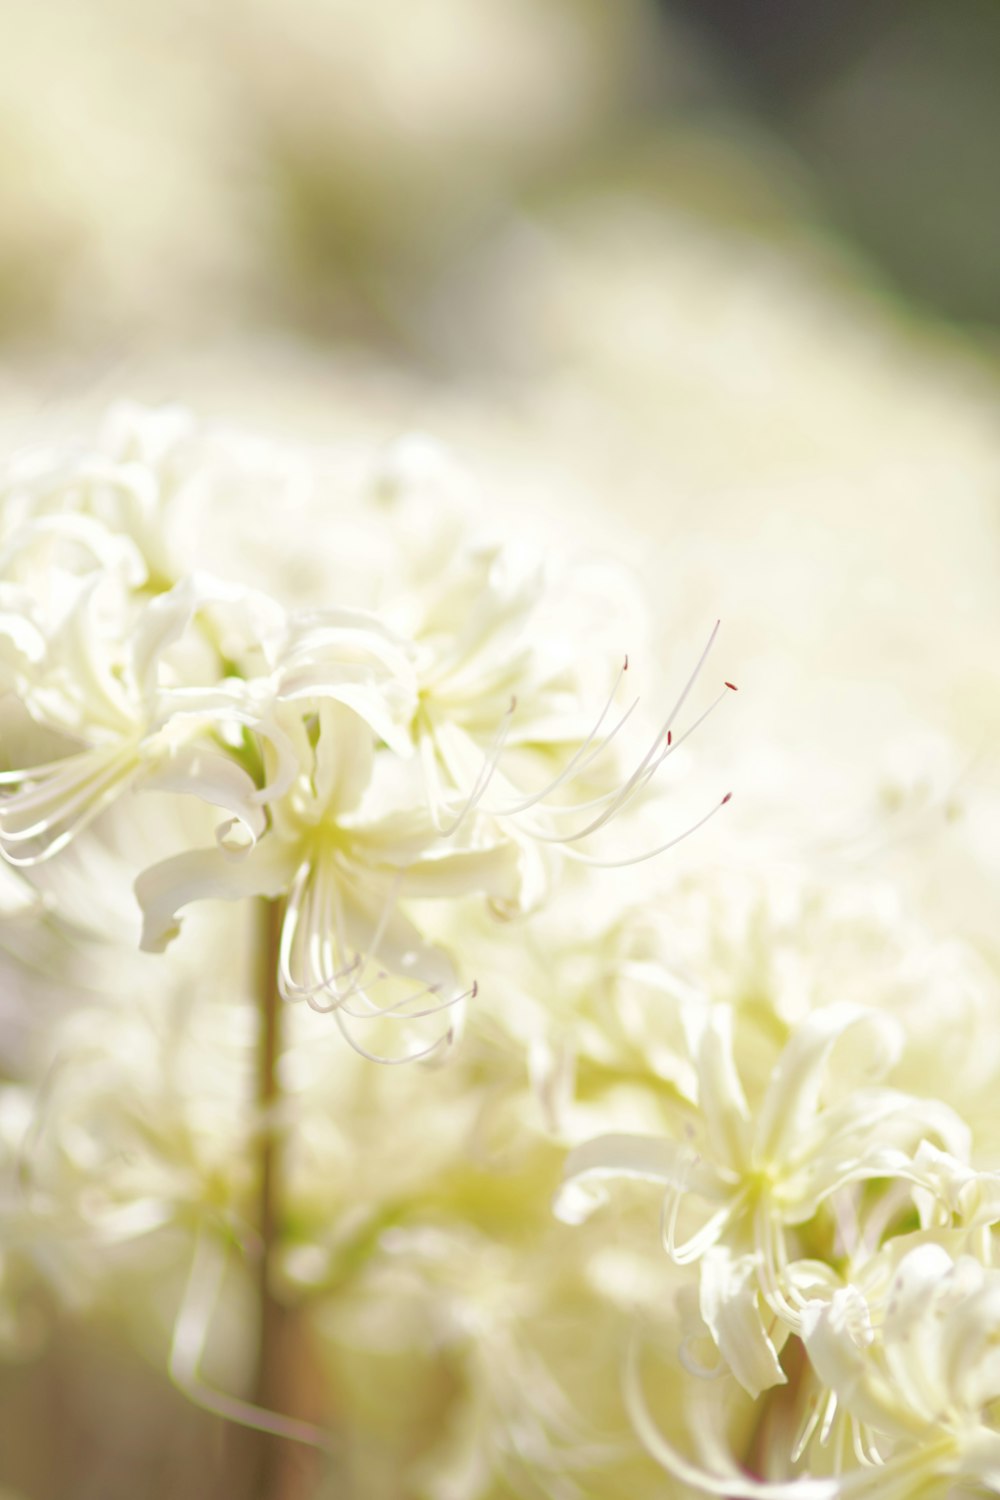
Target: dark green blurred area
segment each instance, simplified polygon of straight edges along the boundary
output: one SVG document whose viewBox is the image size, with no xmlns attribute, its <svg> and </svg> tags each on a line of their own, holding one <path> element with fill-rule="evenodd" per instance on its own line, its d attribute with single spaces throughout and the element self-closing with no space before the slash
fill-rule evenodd
<svg viewBox="0 0 1000 1500">
<path fill-rule="evenodd" d="M 1000 169 L 1000 4 L 995 0 L 481 0 L 427 0 L 415 11 L 390 0 L 221 0 L 209 9 L 187 0 L 168 8 L 126 0 L 38 0 L 31 8 L 0 0 L 6 55 L 0 63 L 0 343 L 15 354 L 131 356 L 145 348 L 274 333 L 328 349 L 350 342 L 463 375 L 490 357 L 481 340 L 465 336 L 458 289 L 512 225 L 551 224 L 566 201 L 595 192 L 633 193 L 658 211 L 690 213 L 718 228 L 786 242 L 914 312 L 992 338 L 1000 322 Z"/>
<path fill-rule="evenodd" d="M 904 299 L 958 322 L 995 329 L 1000 322 L 1000 11 L 994 0 L 813 0 L 660 0 L 669 22 L 686 24 L 711 59 L 722 98 L 798 155 L 832 228 L 873 263 L 880 277 Z"/>
</svg>

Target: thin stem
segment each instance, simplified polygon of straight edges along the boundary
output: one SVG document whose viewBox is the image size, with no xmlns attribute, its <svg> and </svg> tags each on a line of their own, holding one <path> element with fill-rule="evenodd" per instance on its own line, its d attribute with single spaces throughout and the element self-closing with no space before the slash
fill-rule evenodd
<svg viewBox="0 0 1000 1500">
<path fill-rule="evenodd" d="M 258 1198 L 258 1227 L 261 1245 L 258 1272 L 259 1337 L 253 1403 L 268 1411 L 282 1411 L 286 1311 L 274 1294 L 274 1267 L 279 1237 L 281 1174 L 281 1147 L 277 1130 L 277 1108 L 280 1098 L 278 1066 L 282 1049 L 282 1004 L 277 987 L 278 957 L 283 911 L 280 901 L 260 901 L 260 936 L 256 990 L 260 1005 L 260 1025 L 257 1082 L 257 1100 L 260 1118 Z M 273 1436 L 257 1434 L 258 1459 L 251 1492 L 258 1500 L 278 1500 L 284 1444 Z"/>
</svg>

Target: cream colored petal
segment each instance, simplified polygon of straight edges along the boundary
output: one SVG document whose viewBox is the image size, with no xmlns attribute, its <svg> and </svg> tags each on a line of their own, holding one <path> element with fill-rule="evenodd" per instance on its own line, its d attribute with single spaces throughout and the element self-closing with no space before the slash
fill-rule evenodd
<svg viewBox="0 0 1000 1500">
<path fill-rule="evenodd" d="M 180 932 L 179 911 L 193 902 L 206 899 L 237 900 L 252 896 L 276 897 L 287 891 L 295 874 L 295 856 L 289 847 L 273 838 L 265 838 L 245 858 L 235 858 L 218 847 L 191 851 L 169 858 L 145 870 L 135 882 L 135 892 L 144 916 L 140 947 L 145 952 L 162 952 Z"/>
<path fill-rule="evenodd" d="M 493 847 L 480 850 L 463 850 L 430 855 L 411 864 L 402 873 L 401 894 L 415 897 L 456 898 L 473 894 L 482 894 L 499 901 L 509 902 L 516 899 L 520 881 L 518 850 L 514 844 L 506 842 Z"/>
<path fill-rule="evenodd" d="M 136 783 L 137 789 L 166 791 L 193 795 L 213 806 L 221 808 L 232 814 L 231 820 L 219 826 L 216 837 L 223 848 L 234 852 L 252 846 L 263 834 L 267 825 L 266 815 L 259 802 L 256 786 L 251 776 L 231 758 L 213 747 L 194 744 L 184 746 L 144 769 Z"/>
<path fill-rule="evenodd" d="M 788 1381 L 780 1364 L 777 1351 L 764 1326 L 757 1286 L 756 1258 L 752 1255 L 733 1256 L 727 1247 L 718 1245 L 706 1250 L 700 1261 L 700 1306 L 702 1317 L 731 1372 L 751 1397 L 757 1398 L 762 1391 Z"/>
<path fill-rule="evenodd" d="M 811 1303 L 803 1313 L 801 1334 L 812 1368 L 822 1384 L 835 1393 L 844 1409 L 875 1430 L 892 1438 L 910 1439 L 924 1431 L 923 1423 L 899 1397 L 882 1372 L 872 1352 L 875 1336 L 867 1303 L 858 1288 L 849 1286 L 835 1292 L 827 1303 Z"/>
<path fill-rule="evenodd" d="M 283 630 L 285 617 L 280 605 L 261 592 L 201 573 L 195 573 L 185 578 L 171 589 L 150 601 L 136 623 L 131 640 L 131 666 L 136 690 L 146 700 L 150 700 L 157 686 L 156 677 L 160 660 L 164 653 L 182 637 L 197 614 L 210 606 L 229 606 L 241 608 L 247 612 L 249 638 L 257 644 L 276 642 Z"/>
<path fill-rule="evenodd" d="M 726 1198 L 727 1189 L 693 1149 L 662 1138 L 620 1134 L 599 1137 L 574 1148 L 564 1162 L 563 1181 L 554 1201 L 555 1216 L 568 1223 L 582 1223 L 607 1199 L 605 1180 L 619 1178 L 648 1181 L 681 1191 L 692 1191 L 707 1199 Z"/>
<path fill-rule="evenodd" d="M 886 1014 L 844 1003 L 828 1006 L 810 1015 L 795 1031 L 775 1069 L 755 1128 L 754 1155 L 758 1164 L 775 1164 L 795 1156 L 797 1144 L 818 1110 L 828 1062 L 834 1047 L 848 1036 L 859 1045 L 858 1080 L 871 1081 L 889 1068 L 901 1050 L 903 1039 L 900 1025 Z"/>
<path fill-rule="evenodd" d="M 698 1103 L 705 1123 L 709 1145 L 713 1156 L 720 1167 L 736 1175 L 740 1174 L 748 1164 L 750 1125 L 750 1112 L 737 1071 L 733 1055 L 733 1013 L 728 1007 L 712 1007 L 707 1017 L 697 1043 Z"/>
</svg>

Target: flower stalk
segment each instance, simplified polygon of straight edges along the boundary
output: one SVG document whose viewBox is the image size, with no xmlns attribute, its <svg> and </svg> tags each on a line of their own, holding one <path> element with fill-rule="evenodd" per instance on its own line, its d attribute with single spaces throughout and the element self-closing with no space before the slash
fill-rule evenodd
<svg viewBox="0 0 1000 1500">
<path fill-rule="evenodd" d="M 256 984 L 260 1021 L 256 1086 L 259 1123 L 258 1148 L 259 1153 L 257 1223 L 260 1240 L 258 1283 L 259 1333 L 253 1395 L 254 1404 L 267 1412 L 283 1411 L 283 1376 L 287 1314 L 274 1289 L 276 1259 L 279 1241 L 281 1181 L 280 1096 L 279 1064 L 282 1051 L 282 1003 L 278 991 L 278 958 L 283 911 L 283 902 L 263 899 L 258 902 L 258 946 Z M 280 1493 L 285 1443 L 268 1432 L 255 1433 L 256 1459 L 249 1493 L 255 1500 L 275 1500 Z"/>
</svg>

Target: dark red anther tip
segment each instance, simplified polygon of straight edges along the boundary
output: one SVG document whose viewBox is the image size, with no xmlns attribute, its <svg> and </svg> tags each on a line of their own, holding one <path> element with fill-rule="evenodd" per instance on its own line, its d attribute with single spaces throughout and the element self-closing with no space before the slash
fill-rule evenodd
<svg viewBox="0 0 1000 1500">
<path fill-rule="evenodd" d="M 720 805 L 725 806 L 731 799 L 733 795 L 731 791 L 724 796 Z"/>
<path fill-rule="evenodd" d="M 627 653 L 624 658 L 623 671 L 627 671 L 629 666 L 629 658 Z"/>
<path fill-rule="evenodd" d="M 667 746 L 670 746 L 672 742 L 672 731 L 668 729 L 666 742 Z"/>
<path fill-rule="evenodd" d="M 733 683 L 727 680 L 724 685 L 727 688 L 735 692 L 738 691 L 737 686 Z"/>
</svg>

